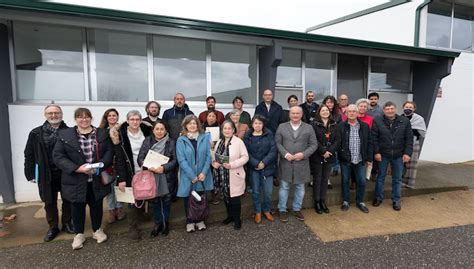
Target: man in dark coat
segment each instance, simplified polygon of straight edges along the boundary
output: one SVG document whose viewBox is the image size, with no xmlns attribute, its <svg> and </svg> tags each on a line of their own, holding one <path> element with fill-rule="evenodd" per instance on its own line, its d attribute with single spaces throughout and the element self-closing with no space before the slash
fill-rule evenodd
<svg viewBox="0 0 474 269">
<path fill-rule="evenodd" d="M 300 103 L 300 107 L 303 109 L 303 116 L 302 120 L 307 123 L 311 123 L 314 119 L 318 110 L 319 106 L 318 104 L 314 102 L 314 92 L 312 91 L 307 91 L 306 94 L 306 102 L 301 104 Z"/>
<path fill-rule="evenodd" d="M 255 109 L 254 115 L 259 115 L 263 116 L 266 120 L 265 127 L 267 128 L 275 134 L 278 127 L 281 122 L 283 110 L 281 106 L 277 102 L 273 101 L 273 93 L 271 89 L 266 89 L 263 94 L 263 100 Z"/>
<path fill-rule="evenodd" d="M 185 102 L 185 96 L 181 93 L 177 93 L 174 98 L 174 106 L 164 112 L 163 116 L 163 120 L 169 127 L 169 134 L 172 139 L 176 141 L 179 136 L 182 129 L 181 124 L 183 119 L 188 115 L 193 115 L 194 113 L 190 110 L 188 106 Z"/>
<path fill-rule="evenodd" d="M 400 116 L 396 114 L 396 105 L 391 102 L 386 102 L 383 108 L 384 113 L 383 117 L 379 117 L 375 118 L 372 127 L 372 135 L 374 146 L 375 160 L 379 162 L 379 173 L 377 177 L 375 193 L 375 198 L 372 205 L 376 207 L 381 204 L 384 198 L 384 182 L 388 166 L 390 163 L 392 172 L 392 203 L 393 209 L 397 211 L 401 210 L 400 200 L 401 194 L 401 178 L 403 170 L 403 164 L 409 162 L 413 151 L 413 134 L 410 122 L 408 118 Z"/>
<path fill-rule="evenodd" d="M 38 185 L 40 197 L 44 204 L 44 208 L 46 212 L 46 218 L 50 228 L 44 238 L 45 242 L 51 241 L 57 236 L 60 231 L 58 227 L 59 223 L 59 217 L 57 205 L 58 192 L 61 192 L 61 171 L 53 162 L 52 154 L 57 138 L 58 130 L 68 128 L 62 119 L 63 114 L 59 105 L 51 104 L 45 107 L 44 112 L 46 120 L 41 126 L 35 128 L 30 132 L 24 152 L 25 159 L 24 166 L 24 172 L 27 180 Z M 74 233 L 74 228 L 71 221 L 71 207 L 70 202 L 64 199 L 62 194 L 62 230 L 68 233 Z"/>
</svg>

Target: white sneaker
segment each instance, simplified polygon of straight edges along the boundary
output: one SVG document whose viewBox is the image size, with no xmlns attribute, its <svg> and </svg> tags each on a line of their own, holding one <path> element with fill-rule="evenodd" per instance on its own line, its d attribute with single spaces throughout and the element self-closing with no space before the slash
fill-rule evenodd
<svg viewBox="0 0 474 269">
<path fill-rule="evenodd" d="M 205 225 L 204 221 L 202 221 L 197 223 L 196 222 L 197 229 L 200 231 L 202 231 L 206 229 L 206 225 Z"/>
<path fill-rule="evenodd" d="M 107 240 L 107 235 L 105 234 L 101 228 L 99 229 L 95 232 L 93 234 L 93 239 L 97 240 L 97 243 L 101 243 Z"/>
<path fill-rule="evenodd" d="M 74 237 L 72 245 L 73 250 L 75 250 L 83 248 L 83 244 L 86 240 L 86 239 L 83 233 L 79 233 Z"/>
<path fill-rule="evenodd" d="M 195 227 L 194 223 L 188 223 L 190 224 L 186 224 L 186 232 L 190 233 L 195 231 Z"/>
</svg>

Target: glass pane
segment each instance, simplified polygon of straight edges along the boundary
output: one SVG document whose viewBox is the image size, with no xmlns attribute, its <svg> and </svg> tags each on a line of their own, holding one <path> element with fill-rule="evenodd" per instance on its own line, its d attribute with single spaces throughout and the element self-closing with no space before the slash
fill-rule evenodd
<svg viewBox="0 0 474 269">
<path fill-rule="evenodd" d="M 257 71 L 256 64 L 256 45 L 245 45 L 216 43 L 212 43 L 212 95 L 216 98 L 218 103 L 231 103 L 235 96 L 239 96 L 243 98 L 245 103 L 256 104 L 256 75 Z"/>
<path fill-rule="evenodd" d="M 154 36 L 154 68 L 155 90 L 155 99 L 160 100 L 173 100 L 174 96 L 177 92 L 183 93 L 188 101 L 201 101 L 205 100 L 207 91 L 206 88 L 206 54 L 205 41 L 179 38 L 162 37 Z"/>
<path fill-rule="evenodd" d="M 473 28 L 474 9 L 458 5 L 454 5 L 454 13 L 453 30 L 453 34 L 452 47 L 456 49 L 465 50 L 471 51 L 473 43 L 473 31 L 472 26 Z"/>
<path fill-rule="evenodd" d="M 97 86 L 97 100 L 102 101 L 144 101 L 148 100 L 148 85 L 146 49 L 146 35 L 100 30 L 94 30 L 93 39 L 95 43 L 95 50 Z"/>
<path fill-rule="evenodd" d="M 410 87 L 411 77 L 411 62 L 403 60 L 389 59 L 373 57 L 371 61 L 370 87 L 374 90 L 385 89 L 390 89 L 406 91 L 411 91 Z"/>
<path fill-rule="evenodd" d="M 354 103 L 360 98 L 366 97 L 367 86 L 368 60 L 366 56 L 351 55 L 343 54 L 338 54 L 337 87 L 338 87 L 337 94 L 346 94 L 349 98 L 349 104 Z"/>
<path fill-rule="evenodd" d="M 78 28 L 61 27 L 55 26 L 14 22 L 13 33 L 15 48 L 16 78 L 17 76 L 17 98 L 20 100 L 84 100 L 84 83 L 82 43 L 82 30 Z"/>
<path fill-rule="evenodd" d="M 283 49 L 282 54 L 282 61 L 280 65 L 277 70 L 277 85 L 302 85 L 301 78 L 302 63 L 301 50 L 289 49 Z"/>
<path fill-rule="evenodd" d="M 451 20 L 451 4 L 438 2 L 434 2 L 428 6 L 427 30 L 426 37 L 426 42 L 429 46 L 449 48 L 450 44 Z"/>
<path fill-rule="evenodd" d="M 330 53 L 322 52 L 316 52 L 306 51 L 306 58 L 305 81 L 306 91 L 313 91 L 315 94 L 315 98 L 316 102 L 320 103 L 324 98 L 326 96 L 331 94 L 332 76 L 334 65 L 334 55 Z"/>
</svg>

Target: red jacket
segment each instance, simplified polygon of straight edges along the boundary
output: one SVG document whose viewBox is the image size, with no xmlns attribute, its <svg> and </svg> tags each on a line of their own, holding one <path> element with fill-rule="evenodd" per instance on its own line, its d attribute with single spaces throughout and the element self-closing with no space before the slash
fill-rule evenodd
<svg viewBox="0 0 474 269">
<path fill-rule="evenodd" d="M 372 128 L 373 118 L 372 116 L 365 114 L 365 115 L 361 117 L 362 116 L 358 116 L 359 119 L 363 122 L 367 123 L 369 125 L 370 129 Z"/>
</svg>

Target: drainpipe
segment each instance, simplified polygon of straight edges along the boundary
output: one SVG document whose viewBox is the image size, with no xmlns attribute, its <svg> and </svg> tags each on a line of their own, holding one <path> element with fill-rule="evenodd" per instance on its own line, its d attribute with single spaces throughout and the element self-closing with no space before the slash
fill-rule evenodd
<svg viewBox="0 0 474 269">
<path fill-rule="evenodd" d="M 419 40 L 420 28 L 420 24 L 421 10 L 426 6 L 432 2 L 432 0 L 426 0 L 416 8 L 415 24 L 414 41 L 414 45 L 415 47 L 419 47 Z"/>
</svg>

